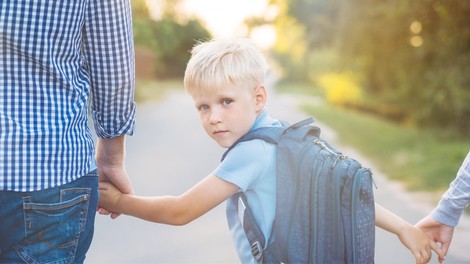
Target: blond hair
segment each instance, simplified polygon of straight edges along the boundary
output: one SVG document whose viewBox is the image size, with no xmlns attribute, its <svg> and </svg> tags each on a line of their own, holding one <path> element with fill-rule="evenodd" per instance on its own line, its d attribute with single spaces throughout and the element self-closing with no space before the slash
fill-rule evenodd
<svg viewBox="0 0 470 264">
<path fill-rule="evenodd" d="M 193 49 L 191 58 L 187 65 L 184 78 L 184 85 L 187 91 L 190 95 L 230 84 L 236 86 L 245 85 L 253 88 L 260 85 L 264 85 L 264 78 L 268 68 L 265 58 L 256 48 L 249 39 L 242 38 L 240 39 L 214 40 L 198 43 Z"/>
</svg>

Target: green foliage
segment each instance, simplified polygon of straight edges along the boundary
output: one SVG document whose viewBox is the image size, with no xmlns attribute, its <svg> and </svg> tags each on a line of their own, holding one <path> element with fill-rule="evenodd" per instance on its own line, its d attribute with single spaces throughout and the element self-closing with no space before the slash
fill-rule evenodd
<svg viewBox="0 0 470 264">
<path fill-rule="evenodd" d="M 150 13 L 146 0 L 132 0 L 131 5 L 134 18 L 139 17 L 145 17 L 149 18 L 150 17 Z"/>
<path fill-rule="evenodd" d="M 309 62 L 305 58 L 308 53 L 308 43 L 306 40 L 306 29 L 302 24 L 298 23 L 296 19 L 287 15 L 288 8 L 285 2 L 281 0 L 274 0 L 279 7 L 279 11 L 280 15 L 277 16 L 273 22 L 272 22 L 276 30 L 277 38 L 272 49 L 273 56 L 278 63 L 278 64 L 282 66 L 283 73 L 283 77 L 290 80 L 303 81 L 307 80 L 308 76 L 308 66 L 305 64 Z"/>
<path fill-rule="evenodd" d="M 470 142 L 466 140 L 451 139 L 443 140 L 437 133 L 432 131 L 407 128 L 372 116 L 328 106 L 309 105 L 304 108 L 319 120 L 337 131 L 341 142 L 357 148 L 374 162 L 387 176 L 405 183 L 409 189 L 430 191 L 443 190 L 448 187 L 470 147 Z"/>
<path fill-rule="evenodd" d="M 287 13 L 306 27 L 306 36 L 309 47 L 309 49 L 328 47 L 335 42 L 336 35 L 338 34 L 338 13 L 341 1 L 337 0 L 288 0 L 288 9 Z"/>
<path fill-rule="evenodd" d="M 446 1 L 438 0 L 416 1 L 395 1 L 359 0 L 346 6 L 347 15 L 342 36 L 342 52 L 348 59 L 344 63 L 355 64 L 361 70 L 365 78 L 364 88 L 375 96 L 392 102 L 406 112 L 409 118 L 422 125 L 443 126 L 459 130 L 464 134 L 470 132 L 470 59 L 470 16 L 470 1 Z"/>
<path fill-rule="evenodd" d="M 337 72 L 353 72 L 361 77 L 361 85 L 369 102 L 365 101 L 365 108 L 383 103 L 394 107 L 410 124 L 426 127 L 438 126 L 458 131 L 463 135 L 470 134 L 470 64 L 470 1 L 462 0 L 426 0 L 418 1 L 396 0 L 362 0 L 350 1 L 328 0 L 271 0 L 281 7 L 276 22 L 294 20 L 290 24 L 274 23 L 278 31 L 278 43 L 289 43 L 291 48 L 282 53 L 275 51 L 283 66 L 288 79 L 314 81 L 323 70 L 331 65 L 321 64 L 325 57 L 317 56 L 325 50 L 336 50 L 339 60 L 335 65 Z M 305 48 L 301 54 L 302 59 L 298 60 L 297 38 L 303 38 Z M 304 33 L 295 38 L 285 33 L 302 29 Z"/>
<path fill-rule="evenodd" d="M 134 40 L 136 48 L 142 48 L 145 50 L 153 52 L 155 60 L 154 67 L 154 76 L 160 79 L 166 79 L 179 78 L 183 77 L 186 64 L 190 57 L 190 51 L 197 41 L 210 38 L 211 36 L 208 30 L 202 24 L 198 19 L 177 19 L 178 15 L 177 10 L 171 2 L 166 1 L 164 7 L 165 12 L 160 20 L 153 20 L 146 5 L 144 0 L 132 0 L 133 13 L 133 22 Z"/>
<path fill-rule="evenodd" d="M 137 47 L 144 48 L 151 50 L 155 50 L 157 47 L 157 40 L 154 36 L 154 32 L 152 28 L 155 22 L 148 17 L 143 17 L 134 15 L 133 22 L 134 43 Z"/>
<path fill-rule="evenodd" d="M 198 20 L 190 20 L 183 24 L 181 24 L 170 18 L 163 18 L 163 19 L 155 22 L 152 27 L 156 44 L 155 52 L 157 57 L 157 64 L 156 77 L 161 78 L 168 78 L 183 77 L 186 64 L 190 57 L 190 51 L 197 41 L 207 39 L 211 37 L 210 33 L 204 28 Z"/>
<path fill-rule="evenodd" d="M 317 82 L 319 86 L 325 90 L 325 97 L 328 103 L 338 106 L 345 106 L 349 104 L 356 104 L 362 100 L 362 92 L 361 88 L 357 85 L 357 79 L 352 74 L 348 73 L 328 73 L 320 75 Z"/>
<path fill-rule="evenodd" d="M 339 63 L 339 55 L 336 49 L 329 48 L 324 49 L 319 49 L 313 50 L 309 52 L 309 56 L 306 58 L 309 60 L 308 79 L 310 82 L 315 83 L 318 79 L 318 77 L 324 74 L 335 72 L 340 72 L 344 71 Z"/>
<path fill-rule="evenodd" d="M 442 137 L 441 130 L 437 129 L 431 130 L 406 127 L 366 114 L 333 107 L 327 104 L 304 104 L 304 109 L 314 117 L 335 130 L 341 143 L 355 148 L 370 159 L 383 172 L 389 177 L 404 182 L 409 189 L 442 192 L 454 178 L 459 167 L 470 148 L 470 139 L 461 139 L 450 135 L 446 138 Z M 282 83 L 276 90 L 300 93 L 303 97 L 307 94 L 318 98 L 322 94 L 314 91 L 319 89 L 311 85 L 294 83 Z"/>
</svg>

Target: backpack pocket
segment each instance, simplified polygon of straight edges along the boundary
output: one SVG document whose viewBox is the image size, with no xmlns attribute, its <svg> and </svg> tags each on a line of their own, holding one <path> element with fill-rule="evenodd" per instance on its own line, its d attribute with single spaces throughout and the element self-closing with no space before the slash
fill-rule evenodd
<svg viewBox="0 0 470 264">
<path fill-rule="evenodd" d="M 372 187 L 373 183 L 372 174 L 370 170 L 365 168 L 360 168 L 355 174 L 353 180 L 351 200 L 351 214 L 352 238 L 353 256 L 354 263 L 374 263 L 375 239 L 375 207 L 373 191 Z"/>
</svg>

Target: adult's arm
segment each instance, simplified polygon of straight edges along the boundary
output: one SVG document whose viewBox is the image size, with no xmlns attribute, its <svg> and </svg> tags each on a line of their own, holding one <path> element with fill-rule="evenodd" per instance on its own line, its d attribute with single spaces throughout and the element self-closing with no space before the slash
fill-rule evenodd
<svg viewBox="0 0 470 264">
<path fill-rule="evenodd" d="M 443 195 L 439 203 L 435 209 L 432 214 L 435 220 L 448 226 L 454 227 L 457 225 L 460 218 L 465 208 L 470 202 L 470 151 L 469 151 L 457 174 L 456 178 L 452 182 L 449 188 Z"/>
</svg>

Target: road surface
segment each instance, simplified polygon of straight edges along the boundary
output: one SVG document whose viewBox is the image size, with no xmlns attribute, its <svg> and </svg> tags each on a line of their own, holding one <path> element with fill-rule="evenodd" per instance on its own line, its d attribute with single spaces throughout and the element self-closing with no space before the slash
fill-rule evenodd
<svg viewBox="0 0 470 264">
<path fill-rule="evenodd" d="M 127 167 L 137 195 L 179 195 L 211 172 L 217 165 L 223 151 L 218 145 L 206 136 L 200 124 L 191 100 L 183 91 L 170 92 L 166 99 L 159 103 L 143 103 L 138 106 L 135 135 L 127 140 Z M 95 236 L 91 248 L 88 253 L 86 263 L 92 264 L 113 263 L 239 263 L 227 226 L 225 216 L 225 204 L 221 204 L 209 213 L 185 226 L 177 227 L 151 223 L 126 216 L 122 216 L 115 220 L 97 215 Z M 319 122 L 324 137 L 347 154 L 356 158 L 374 171 L 374 178 L 378 188 L 375 192 L 376 201 L 410 222 L 415 223 L 432 209 L 432 205 L 428 203 L 418 203 L 416 197 L 405 193 L 399 184 L 387 182 L 382 174 L 364 157 L 351 148 L 337 145 L 335 133 Z M 415 263 L 412 255 L 403 247 L 395 236 L 377 229 L 376 242 L 376 264 Z M 297 99 L 290 96 L 278 95 L 270 91 L 268 97 L 268 113 L 276 118 L 294 122 L 308 116 L 296 108 Z M 470 225 L 465 220 L 457 230 L 446 264 L 470 263 L 470 240 Z M 431 263 L 437 263 L 435 254 Z"/>
</svg>

